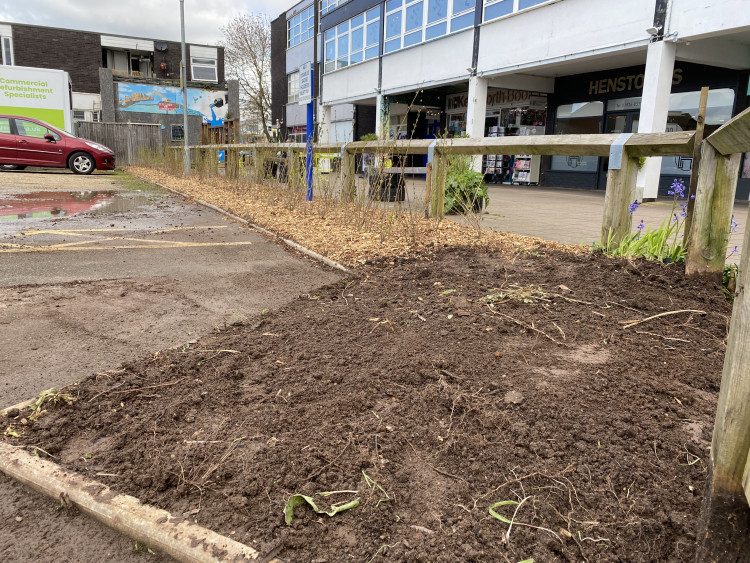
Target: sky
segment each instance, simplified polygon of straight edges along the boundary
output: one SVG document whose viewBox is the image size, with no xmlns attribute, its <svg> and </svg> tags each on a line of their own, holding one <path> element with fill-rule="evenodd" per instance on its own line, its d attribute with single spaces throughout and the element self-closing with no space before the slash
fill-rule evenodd
<svg viewBox="0 0 750 563">
<path fill-rule="evenodd" d="M 174 41 L 180 41 L 180 0 L 0 0 L 0 21 L 30 24 Z M 222 38 L 220 28 L 239 13 L 265 13 L 273 19 L 299 1 L 297 0 L 185 0 L 186 43 L 217 44 Z"/>
</svg>

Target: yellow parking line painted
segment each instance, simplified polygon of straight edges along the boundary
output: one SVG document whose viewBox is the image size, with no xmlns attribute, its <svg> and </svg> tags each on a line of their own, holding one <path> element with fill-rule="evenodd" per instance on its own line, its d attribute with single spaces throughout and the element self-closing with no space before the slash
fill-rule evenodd
<svg viewBox="0 0 750 563">
<path fill-rule="evenodd" d="M 133 249 L 160 249 L 179 248 L 202 247 L 237 246 L 247 246 L 253 244 L 250 242 L 229 242 L 207 243 L 179 243 L 160 241 L 164 244 L 158 245 L 151 244 L 99 246 L 72 246 L 68 243 L 64 244 L 33 247 L 23 247 L 19 245 L 10 245 L 18 247 L 8 249 L 0 248 L 0 253 L 18 253 L 58 251 L 56 252 L 66 251 L 100 250 Z"/>
<path fill-rule="evenodd" d="M 47 230 L 25 231 L 14 236 L 28 236 L 42 234 L 81 236 L 79 233 L 92 233 L 103 232 L 128 231 L 133 229 L 121 228 L 108 228 L 104 229 L 85 229 L 63 230 Z M 178 227 L 148 231 L 151 234 L 166 233 L 166 232 L 186 230 L 215 229 L 224 229 L 230 227 L 226 225 L 214 226 L 198 226 Z"/>
</svg>

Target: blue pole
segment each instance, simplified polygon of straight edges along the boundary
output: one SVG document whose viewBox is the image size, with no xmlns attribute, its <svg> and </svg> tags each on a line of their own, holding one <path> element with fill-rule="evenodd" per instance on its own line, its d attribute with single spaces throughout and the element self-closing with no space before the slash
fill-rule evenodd
<svg viewBox="0 0 750 563">
<path fill-rule="evenodd" d="M 306 149 L 306 172 L 307 192 L 306 201 L 312 201 L 313 197 L 313 149 L 312 145 L 313 141 L 313 127 L 314 113 L 313 102 L 314 98 L 313 97 L 307 107 L 307 121 L 306 130 L 307 134 Z M 314 91 L 314 66 L 312 71 L 311 69 L 310 84 L 311 92 Z"/>
</svg>

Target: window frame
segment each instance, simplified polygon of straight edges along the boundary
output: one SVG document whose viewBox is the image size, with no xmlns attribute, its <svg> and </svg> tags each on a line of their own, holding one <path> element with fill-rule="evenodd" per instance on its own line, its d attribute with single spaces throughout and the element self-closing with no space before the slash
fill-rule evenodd
<svg viewBox="0 0 750 563">
<path fill-rule="evenodd" d="M 379 5 L 358 14 L 351 18 L 323 32 L 323 72 L 327 73 L 378 58 L 380 52 L 380 23 L 383 16 Z M 352 36 L 357 30 L 362 30 L 362 47 L 356 50 L 352 51 Z M 377 24 L 377 38 L 369 43 L 367 31 L 372 24 Z M 340 46 L 343 39 L 346 43 L 347 52 L 344 57 L 340 52 Z M 327 48 L 333 44 L 333 58 L 329 60 Z M 358 55 L 362 54 L 359 60 L 352 61 L 352 55 Z M 361 22 L 352 27 L 352 23 L 359 18 L 363 18 Z M 372 48 L 377 48 L 376 52 L 372 52 Z M 345 26 L 345 31 L 339 31 Z"/>
<path fill-rule="evenodd" d="M 315 2 L 308 6 L 287 19 L 287 50 L 295 47 L 315 37 L 315 25 L 314 21 L 315 11 Z"/>
<path fill-rule="evenodd" d="M 497 20 L 501 18 L 509 17 L 518 13 L 537 8 L 543 5 L 554 3 L 560 0 L 483 0 L 482 13 L 482 23 L 493 21 Z M 489 18 L 486 17 L 487 7 L 497 4 L 504 1 L 509 1 L 512 5 L 511 10 L 507 13 Z M 532 2 L 534 3 L 521 8 L 521 2 Z"/>
<path fill-rule="evenodd" d="M 4 36 L 0 36 L 0 63 L 5 66 L 13 66 L 14 55 L 13 46 L 13 40 L 11 36 L 2 35 Z M 7 60 L 7 51 L 11 52 L 10 53 L 10 61 Z"/>
<path fill-rule="evenodd" d="M 204 57 L 196 57 L 190 56 L 191 66 L 191 77 L 192 81 L 200 81 L 205 82 L 218 83 L 218 60 L 214 58 Z M 201 78 L 196 77 L 195 72 L 196 67 L 198 69 L 212 69 L 214 77 L 213 79 Z M 207 61 L 211 61 L 214 63 L 210 65 Z"/>
<path fill-rule="evenodd" d="M 299 101 L 299 88 L 300 84 L 299 82 L 300 74 L 299 70 L 294 71 L 294 72 L 287 74 L 287 104 L 297 104 Z M 296 88 L 293 87 L 296 83 Z"/>
<path fill-rule="evenodd" d="M 430 0 L 395 0 L 397 5 L 388 10 L 388 1 L 386 5 L 386 10 L 384 16 L 386 23 L 383 41 L 383 54 L 389 54 L 397 51 L 441 38 L 470 28 L 474 26 L 474 19 L 467 25 L 459 26 L 457 20 L 463 18 L 469 14 L 475 14 L 479 0 L 475 0 L 473 7 L 454 13 L 455 3 L 459 0 L 446 0 L 447 4 L 445 16 L 439 18 L 433 21 L 428 22 Z M 422 2 L 421 26 L 406 31 L 407 21 L 407 12 Z M 400 35 L 387 36 L 387 18 L 400 14 Z M 415 37 L 419 32 L 419 39 L 406 45 L 407 37 Z M 398 47 L 389 48 L 388 43 L 392 43 L 398 40 Z M 428 37 L 429 30 L 436 30 L 435 34 Z M 443 29 L 439 30 L 442 25 Z"/>
</svg>

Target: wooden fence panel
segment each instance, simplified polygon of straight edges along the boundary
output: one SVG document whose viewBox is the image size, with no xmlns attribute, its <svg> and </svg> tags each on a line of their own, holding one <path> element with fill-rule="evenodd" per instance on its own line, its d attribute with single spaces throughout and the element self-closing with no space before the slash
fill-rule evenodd
<svg viewBox="0 0 750 563">
<path fill-rule="evenodd" d="M 77 135 L 104 145 L 114 150 L 117 165 L 130 165 L 139 164 L 143 153 L 153 153 L 161 150 L 162 144 L 161 126 L 157 124 L 113 123 L 106 123 L 84 122 L 77 122 Z"/>
</svg>

